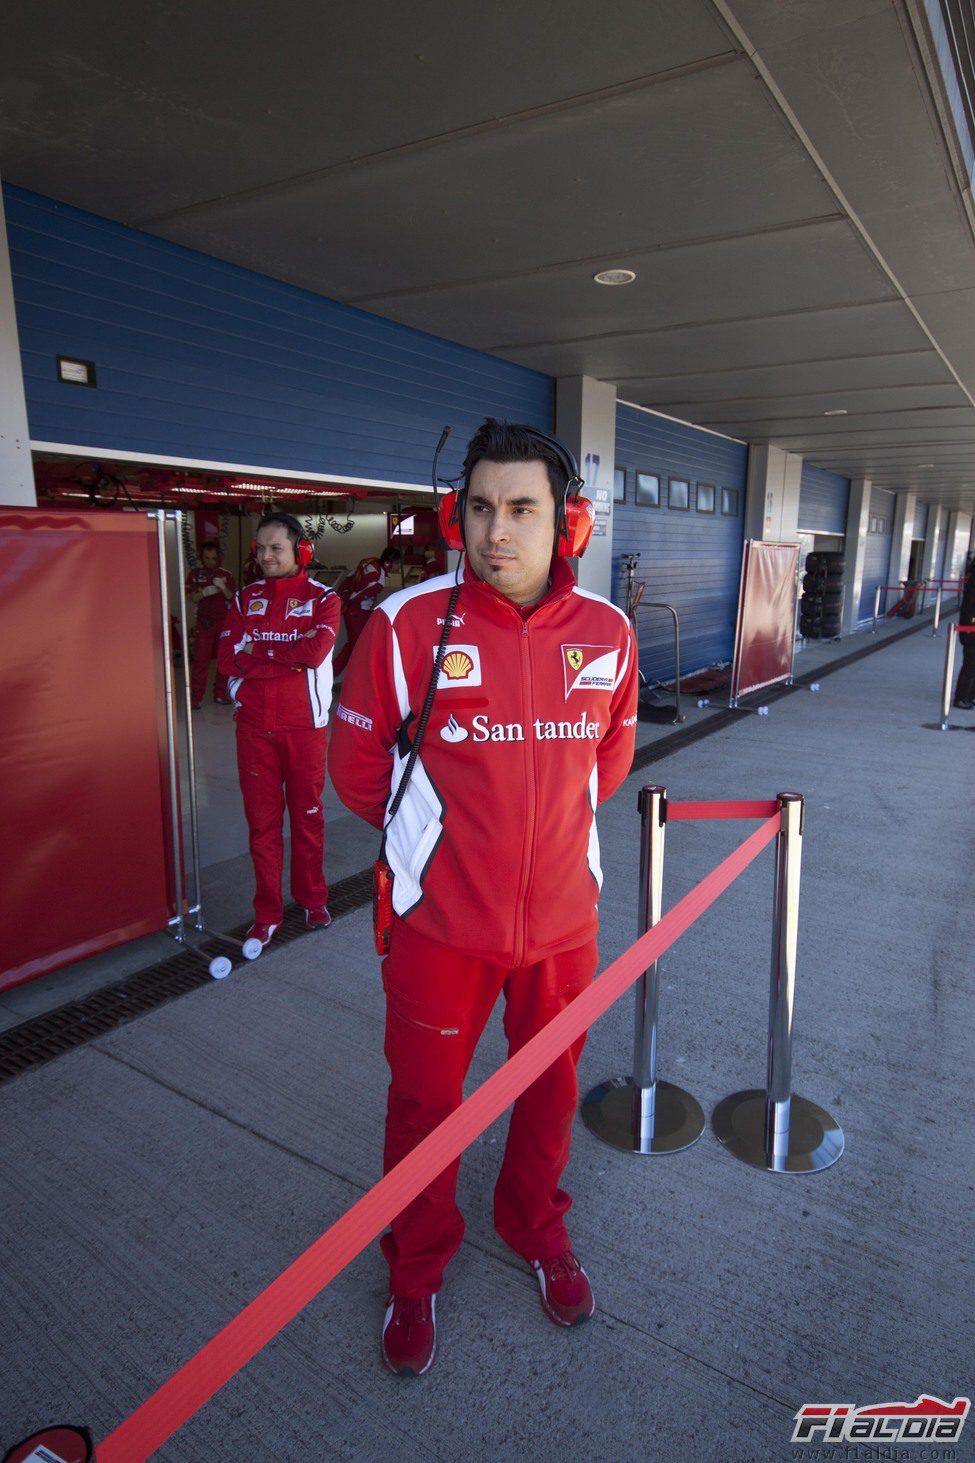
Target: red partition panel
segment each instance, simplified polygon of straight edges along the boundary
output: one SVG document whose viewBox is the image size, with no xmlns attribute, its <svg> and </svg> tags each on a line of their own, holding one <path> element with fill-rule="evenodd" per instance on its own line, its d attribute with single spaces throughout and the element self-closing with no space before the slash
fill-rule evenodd
<svg viewBox="0 0 975 1463">
<path fill-rule="evenodd" d="M 0 886 L 4 914 L 0 961 L 0 990 L 166 925 L 172 910 L 169 872 L 162 648 L 155 521 L 134 513 L 51 513 L 37 509 L 0 509 Z"/>
<path fill-rule="evenodd" d="M 731 686 L 733 699 L 787 679 L 791 670 L 795 622 L 799 545 L 750 540 L 745 545 L 739 606 L 735 661 Z"/>
</svg>

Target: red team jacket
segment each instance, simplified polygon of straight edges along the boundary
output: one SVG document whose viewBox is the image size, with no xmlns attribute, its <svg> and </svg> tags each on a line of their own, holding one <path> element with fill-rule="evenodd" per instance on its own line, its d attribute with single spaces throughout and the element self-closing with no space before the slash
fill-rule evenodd
<svg viewBox="0 0 975 1463">
<path fill-rule="evenodd" d="M 204 591 L 204 597 L 196 602 L 196 624 L 198 628 L 219 629 L 225 620 L 228 602 L 223 593 L 216 587 L 217 581 L 222 581 L 227 589 L 232 591 L 237 587 L 230 572 L 220 567 L 212 571 L 200 565 L 190 570 L 186 580 L 186 593 Z"/>
<path fill-rule="evenodd" d="M 378 558 L 369 557 L 360 561 L 352 575 L 340 584 L 337 591 L 342 601 L 352 608 L 367 612 L 372 610 L 375 602 L 385 583 L 385 572 Z"/>
<path fill-rule="evenodd" d="M 340 600 L 333 590 L 310 579 L 303 571 L 289 577 L 257 580 L 239 591 L 229 606 L 226 623 L 218 644 L 218 670 L 229 678 L 228 688 L 241 718 L 269 732 L 326 726 L 332 690 L 332 655 L 340 617 Z M 254 653 L 240 653 L 249 642 Z"/>
<path fill-rule="evenodd" d="M 516 968 L 583 944 L 595 935 L 601 875 L 595 807 L 611 795 L 629 772 L 634 748 L 638 683 L 635 641 L 625 615 L 607 600 L 578 588 L 566 562 L 553 559 L 551 592 L 527 615 L 466 568 L 431 716 L 405 798 L 387 832 L 386 855 L 394 874 L 394 909 L 422 934 L 471 955 Z M 373 612 L 349 665 L 333 729 L 329 767 L 334 786 L 347 806 L 380 829 L 402 773 L 429 682 L 455 576 L 445 575 L 392 595 Z"/>
</svg>

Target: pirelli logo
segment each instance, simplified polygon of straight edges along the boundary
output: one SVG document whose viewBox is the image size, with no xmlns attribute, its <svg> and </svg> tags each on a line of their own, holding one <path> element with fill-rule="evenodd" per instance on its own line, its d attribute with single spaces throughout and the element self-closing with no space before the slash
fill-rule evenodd
<svg viewBox="0 0 975 1463">
<path fill-rule="evenodd" d="M 358 729 L 365 731 L 371 731 L 373 726 L 373 720 L 368 716 L 353 710 L 339 703 L 336 710 L 336 715 L 342 720 Z"/>
</svg>

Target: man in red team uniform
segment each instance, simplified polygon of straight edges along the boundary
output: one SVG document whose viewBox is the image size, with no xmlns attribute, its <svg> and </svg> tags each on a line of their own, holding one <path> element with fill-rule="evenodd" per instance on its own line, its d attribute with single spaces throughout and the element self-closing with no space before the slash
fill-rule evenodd
<svg viewBox="0 0 975 1463">
<path fill-rule="evenodd" d="M 638 683 L 635 643 L 626 617 L 606 599 L 579 589 L 564 555 L 568 454 L 562 445 L 534 430 L 488 420 L 469 443 L 459 507 L 466 551 L 457 602 L 449 612 L 455 575 L 429 580 L 387 598 L 374 613 L 348 668 L 333 734 L 329 771 L 343 802 L 386 834 L 386 856 L 394 874 L 392 940 L 382 973 L 388 1006 L 385 1049 L 390 1068 L 384 1165 L 387 1172 L 459 1105 L 473 1049 L 502 990 L 509 1052 L 517 1051 L 591 982 L 597 966 L 597 905 L 601 880 L 594 810 L 625 778 L 632 762 Z M 493 1205 L 497 1232 L 535 1271 L 546 1313 L 566 1327 L 594 1313 L 591 1283 L 572 1251 L 564 1218 L 572 1201 L 559 1185 L 570 1151 L 581 1039 L 516 1101 Z M 422 1374 L 432 1365 L 436 1349 L 436 1299 L 445 1266 L 461 1242 L 464 1224 L 454 1198 L 458 1165 L 454 1163 L 396 1218 L 381 1244 L 390 1268 L 390 1294 L 383 1327 L 382 1358 L 392 1372 Z M 449 637 L 429 721 L 404 799 L 390 822 L 387 808 L 404 772 L 446 619 Z"/>
<path fill-rule="evenodd" d="M 285 513 L 269 513 L 258 524 L 254 551 L 264 576 L 240 591 L 232 602 L 219 643 L 218 667 L 227 677 L 236 708 L 238 768 L 255 874 L 254 923 L 246 936 L 266 945 L 282 920 L 283 812 L 287 801 L 291 835 L 291 890 L 312 929 L 330 925 L 324 869 L 324 816 L 321 802 L 325 773 L 327 725 L 332 687 L 332 656 L 340 615 L 339 599 L 333 590 L 308 578 L 304 568 L 312 552 L 297 520 Z"/>
<path fill-rule="evenodd" d="M 218 640 L 226 618 L 228 602 L 233 598 L 236 586 L 232 575 L 220 565 L 220 548 L 215 541 L 207 541 L 200 546 L 200 564 L 189 572 L 186 583 L 186 596 L 197 606 L 194 649 L 191 672 L 191 702 L 194 710 L 200 708 L 205 695 L 210 663 L 217 653 Z M 226 679 L 218 670 L 214 687 L 214 700 L 220 704 L 229 704 Z"/>
<path fill-rule="evenodd" d="M 338 594 L 344 605 L 344 620 L 347 638 L 345 646 L 335 659 L 334 669 L 336 677 L 342 674 L 353 650 L 367 623 L 378 598 L 384 587 L 386 576 L 398 556 L 395 548 L 387 547 L 379 558 L 367 557 L 360 561 L 353 573 L 338 586 Z"/>
</svg>

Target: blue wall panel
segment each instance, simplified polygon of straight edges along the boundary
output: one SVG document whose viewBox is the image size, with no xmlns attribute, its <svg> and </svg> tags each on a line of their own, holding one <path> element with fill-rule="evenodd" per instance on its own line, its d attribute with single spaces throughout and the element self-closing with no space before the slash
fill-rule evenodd
<svg viewBox="0 0 975 1463">
<path fill-rule="evenodd" d="M 926 539 L 929 510 L 929 504 L 917 501 L 915 509 L 914 522 L 912 535 L 913 539 Z"/>
<path fill-rule="evenodd" d="M 416 483 L 428 482 L 432 451 L 444 423 L 455 428 L 442 468 L 458 470 L 465 442 L 486 413 L 526 421 L 551 430 L 555 384 L 550 378 L 21 190 L 5 186 L 4 193 L 30 430 L 34 440 L 318 473 Z M 57 353 L 96 361 L 97 390 L 65 385 L 55 378 Z"/>
<path fill-rule="evenodd" d="M 895 495 L 875 488 L 870 493 L 868 529 L 865 548 L 863 578 L 857 616 L 862 621 L 872 617 L 876 586 L 887 583 L 893 528 Z M 875 531 L 878 520 L 885 525 L 882 531 Z M 893 598 L 888 596 L 889 602 L 894 603 Z"/>
<path fill-rule="evenodd" d="M 614 597 L 620 603 L 619 568 L 622 553 L 639 552 L 638 578 L 647 580 L 645 599 L 673 603 L 680 617 L 682 673 L 732 658 L 742 551 L 747 445 L 621 404 L 617 408 L 616 466 L 626 468 L 626 502 L 615 502 L 613 547 Z M 641 669 L 650 679 L 672 677 L 674 668 L 672 621 L 663 611 L 638 611 Z M 661 507 L 637 505 L 634 498 L 636 472 L 654 473 L 661 478 Z M 690 481 L 690 509 L 681 511 L 667 507 L 667 479 L 672 476 Z M 716 502 L 713 515 L 696 511 L 696 483 L 714 485 Z M 733 517 L 721 515 L 721 487 L 738 490 L 737 511 Z"/>
<path fill-rule="evenodd" d="M 837 474 L 803 463 L 801 476 L 798 527 L 800 531 L 845 535 L 849 496 L 849 480 Z"/>
</svg>

